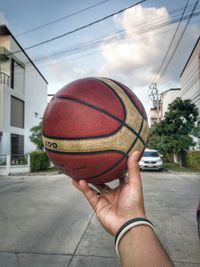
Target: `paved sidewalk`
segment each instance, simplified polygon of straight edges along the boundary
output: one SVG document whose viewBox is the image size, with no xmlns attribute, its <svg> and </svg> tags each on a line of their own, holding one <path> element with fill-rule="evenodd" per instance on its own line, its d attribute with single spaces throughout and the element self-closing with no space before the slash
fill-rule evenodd
<svg viewBox="0 0 200 267">
<path fill-rule="evenodd" d="M 0 267 L 110 267 L 120 267 L 120 263 L 114 251 L 114 239 L 101 227 L 92 210 L 82 195 L 76 189 L 72 187 L 70 179 L 63 175 L 59 174 L 50 176 L 12 176 L 0 178 Z M 179 175 L 163 172 L 164 173 L 152 172 L 142 172 L 142 177 L 145 196 L 145 201 L 148 218 L 153 221 L 160 239 L 175 263 L 177 267 L 195 267 L 200 266 L 200 244 L 197 235 L 197 227 L 196 223 L 195 212 L 197 201 L 200 197 L 200 177 L 196 175 Z"/>
</svg>

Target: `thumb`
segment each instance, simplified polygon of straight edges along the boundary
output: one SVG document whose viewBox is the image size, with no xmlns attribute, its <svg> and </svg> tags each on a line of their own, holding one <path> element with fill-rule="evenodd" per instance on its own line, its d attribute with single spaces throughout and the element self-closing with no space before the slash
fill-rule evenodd
<svg viewBox="0 0 200 267">
<path fill-rule="evenodd" d="M 140 156 L 140 152 L 139 151 L 135 151 L 129 156 L 128 161 L 128 182 L 130 185 L 134 185 L 141 186 L 140 170 L 138 162 Z"/>
</svg>

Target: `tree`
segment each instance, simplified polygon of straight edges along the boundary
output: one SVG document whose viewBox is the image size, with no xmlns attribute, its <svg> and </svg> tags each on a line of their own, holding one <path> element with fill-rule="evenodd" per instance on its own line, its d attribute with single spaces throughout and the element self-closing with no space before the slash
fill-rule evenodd
<svg viewBox="0 0 200 267">
<path fill-rule="evenodd" d="M 29 137 L 31 142 L 35 144 L 38 150 L 43 150 L 44 146 L 42 140 L 42 122 L 39 123 L 39 124 L 31 128 L 30 131 L 32 133 Z"/>
<path fill-rule="evenodd" d="M 200 138 L 200 120 L 198 120 L 196 126 L 192 131 L 192 135 L 198 138 L 199 140 Z"/>
<path fill-rule="evenodd" d="M 163 153 L 174 153 L 178 159 L 178 160 L 182 166 L 185 152 L 190 148 L 188 147 L 194 146 L 195 144 L 191 135 L 195 128 L 195 124 L 197 120 L 198 116 L 198 109 L 189 99 L 185 100 L 178 98 L 169 105 L 168 110 L 165 114 L 164 118 L 161 122 L 153 124 L 150 130 L 149 147 L 159 149 Z"/>
</svg>

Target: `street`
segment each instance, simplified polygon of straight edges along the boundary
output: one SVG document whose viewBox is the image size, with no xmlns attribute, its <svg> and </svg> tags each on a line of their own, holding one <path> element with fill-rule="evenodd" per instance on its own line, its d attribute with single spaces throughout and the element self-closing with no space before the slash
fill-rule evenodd
<svg viewBox="0 0 200 267">
<path fill-rule="evenodd" d="M 107 233 L 100 225 L 95 216 L 91 208 L 80 192 L 70 185 L 72 180 L 61 174 L 46 176 L 20 176 L 0 177 L 0 267 L 101 267 L 109 267 L 120 266 L 119 260 L 116 256 L 114 248 L 114 238 Z M 148 217 L 154 224 L 158 235 L 163 245 L 170 255 L 176 266 L 196 267 L 200 265 L 200 242 L 197 235 L 197 226 L 195 214 L 197 203 L 200 198 L 200 177 L 196 174 L 175 174 L 164 172 L 141 172 L 142 176 L 146 211 Z"/>
</svg>

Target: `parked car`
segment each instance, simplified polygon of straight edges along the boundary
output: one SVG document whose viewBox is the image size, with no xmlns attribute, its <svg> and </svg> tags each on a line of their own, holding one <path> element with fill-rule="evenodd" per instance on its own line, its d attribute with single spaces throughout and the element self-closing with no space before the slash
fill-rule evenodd
<svg viewBox="0 0 200 267">
<path fill-rule="evenodd" d="M 162 156 L 157 150 L 145 149 L 145 150 L 141 159 L 139 162 L 140 168 L 142 170 L 148 169 L 157 170 L 162 170 L 163 168 L 163 161 Z"/>
<path fill-rule="evenodd" d="M 200 200 L 197 207 L 196 218 L 197 216 L 197 222 L 198 232 L 199 240 L 200 238 Z"/>
</svg>

